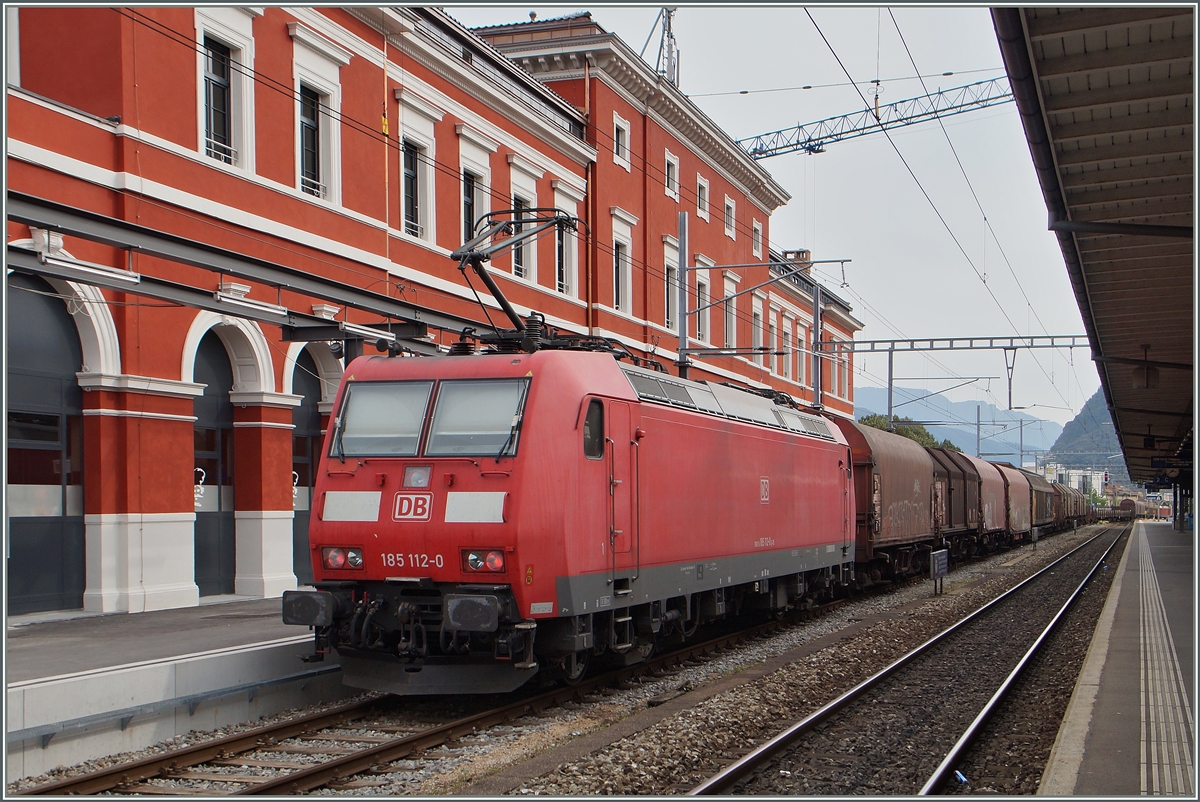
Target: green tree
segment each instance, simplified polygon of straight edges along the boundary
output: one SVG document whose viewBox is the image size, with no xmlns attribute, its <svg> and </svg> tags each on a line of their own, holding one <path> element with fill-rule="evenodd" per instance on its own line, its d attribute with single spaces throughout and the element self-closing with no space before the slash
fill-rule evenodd
<svg viewBox="0 0 1200 802">
<path fill-rule="evenodd" d="M 942 448 L 953 451 L 962 452 L 959 448 L 947 439 L 940 442 L 922 425 L 913 423 L 911 418 L 903 417 L 893 417 L 894 432 L 910 439 L 925 447 L 934 448 Z M 858 423 L 882 430 L 887 430 L 887 416 L 877 414 L 861 416 Z"/>
</svg>

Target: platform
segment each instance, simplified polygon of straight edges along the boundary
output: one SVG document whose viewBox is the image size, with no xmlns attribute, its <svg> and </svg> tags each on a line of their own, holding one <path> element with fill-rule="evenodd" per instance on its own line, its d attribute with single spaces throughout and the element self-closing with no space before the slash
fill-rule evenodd
<svg viewBox="0 0 1200 802">
<path fill-rule="evenodd" d="M 6 692 L 6 768 L 9 781 L 108 754 L 140 749 L 193 730 L 210 730 L 316 702 L 338 699 L 358 693 L 342 685 L 336 654 L 319 663 L 304 663 L 298 658 L 312 654 L 312 635 L 307 629 L 282 624 L 279 599 L 216 597 L 197 607 L 132 614 L 53 613 L 10 617 L 7 622 L 5 666 Z"/>
<path fill-rule="evenodd" d="M 1090 648 L 1041 783 L 1038 794 L 1082 797 L 1158 795 L 1196 796 L 1194 756 L 1195 742 L 1193 711 L 1195 703 L 1194 667 L 1194 533 L 1176 531 L 1169 522 L 1137 521 L 1112 584 Z"/>
</svg>

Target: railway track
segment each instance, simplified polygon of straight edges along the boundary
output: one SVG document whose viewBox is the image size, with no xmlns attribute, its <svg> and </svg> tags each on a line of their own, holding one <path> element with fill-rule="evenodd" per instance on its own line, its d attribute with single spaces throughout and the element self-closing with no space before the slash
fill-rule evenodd
<svg viewBox="0 0 1200 802">
<path fill-rule="evenodd" d="M 403 768 L 388 768 L 389 763 L 420 755 L 436 757 L 428 751 L 499 725 L 567 703 L 587 701 L 608 687 L 621 687 L 643 675 L 660 675 L 675 666 L 700 660 L 743 642 L 813 618 L 838 602 L 818 610 L 798 613 L 671 651 L 638 664 L 588 678 L 573 687 L 562 687 L 492 705 L 477 699 L 460 703 L 472 709 L 467 714 L 431 724 L 389 710 L 388 697 L 373 697 L 162 754 L 13 792 L 17 795 L 84 795 L 88 794 L 175 795 L 235 795 L 300 793 L 325 786 L 347 789 L 384 784 L 370 775 L 402 773 Z M 430 697 L 429 705 L 444 708 L 449 704 L 445 698 Z"/>
<path fill-rule="evenodd" d="M 785 795 L 866 794 L 928 794 L 938 792 L 953 775 L 955 765 L 1049 633 L 1129 527 L 1109 527 L 982 608 L 932 638 L 903 657 L 691 789 L 690 795 L 737 793 Z"/>
</svg>

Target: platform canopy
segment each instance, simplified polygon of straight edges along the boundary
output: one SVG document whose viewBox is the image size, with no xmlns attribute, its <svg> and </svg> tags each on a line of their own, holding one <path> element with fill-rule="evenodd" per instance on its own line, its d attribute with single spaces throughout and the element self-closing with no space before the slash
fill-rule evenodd
<svg viewBox="0 0 1200 802">
<path fill-rule="evenodd" d="M 1097 366 L 1103 391 L 1133 482 L 1191 484 L 1192 467 L 1194 328 L 1194 10 L 1191 6 L 1140 7 L 994 8 L 991 13 L 1049 215 L 1049 228 L 1057 234 Z"/>
</svg>

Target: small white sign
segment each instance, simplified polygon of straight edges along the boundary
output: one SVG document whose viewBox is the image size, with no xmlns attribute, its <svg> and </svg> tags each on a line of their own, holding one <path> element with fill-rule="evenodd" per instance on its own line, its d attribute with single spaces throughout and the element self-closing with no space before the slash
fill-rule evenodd
<svg viewBox="0 0 1200 802">
<path fill-rule="evenodd" d="M 449 523 L 504 523 L 504 504 L 507 493 L 503 492 L 451 492 L 447 494 L 444 522 Z"/>
<path fill-rule="evenodd" d="M 535 602 L 530 605 L 530 615 L 553 613 L 554 611 L 554 602 Z"/>
<path fill-rule="evenodd" d="M 326 491 L 322 519 L 326 521 L 347 522 L 378 522 L 381 496 L 381 491 Z"/>
</svg>

